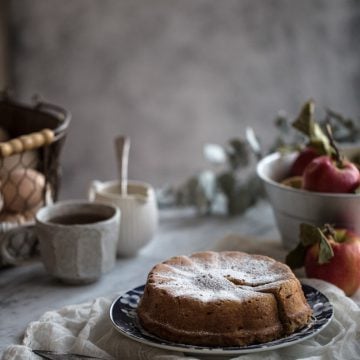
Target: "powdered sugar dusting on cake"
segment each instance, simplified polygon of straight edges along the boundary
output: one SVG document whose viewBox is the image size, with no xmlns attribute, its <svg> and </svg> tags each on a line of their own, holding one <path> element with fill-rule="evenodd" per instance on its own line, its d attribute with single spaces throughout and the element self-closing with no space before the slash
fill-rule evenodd
<svg viewBox="0 0 360 360">
<path fill-rule="evenodd" d="M 253 296 L 253 291 L 256 291 L 256 287 L 280 281 L 287 278 L 293 272 L 285 265 L 281 264 L 270 258 L 263 256 L 256 256 L 238 252 L 225 252 L 221 253 L 211 252 L 204 252 L 202 253 L 196 253 L 189 257 L 179 257 L 173 258 L 154 268 L 150 274 L 156 281 L 156 286 L 162 288 L 176 296 L 189 296 L 200 299 L 202 301 L 214 301 L 218 299 L 236 299 Z"/>
</svg>

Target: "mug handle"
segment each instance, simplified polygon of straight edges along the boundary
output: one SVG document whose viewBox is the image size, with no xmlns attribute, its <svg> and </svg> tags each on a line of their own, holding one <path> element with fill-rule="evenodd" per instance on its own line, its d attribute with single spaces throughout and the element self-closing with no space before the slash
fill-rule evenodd
<svg viewBox="0 0 360 360">
<path fill-rule="evenodd" d="M 98 180 L 93 180 L 90 185 L 88 191 L 88 199 L 93 202 L 94 200 L 95 202 L 96 194 L 96 193 L 100 188 L 102 184 L 102 182 Z"/>
<path fill-rule="evenodd" d="M 16 265 L 27 259 L 29 259 L 34 252 L 38 242 L 34 229 L 34 225 L 33 224 L 29 225 L 25 225 L 16 227 L 9 230 L 0 235 L 0 261 L 1 265 Z M 18 254 L 11 253 L 10 249 L 12 248 L 23 247 L 26 242 L 27 244 L 26 249 Z M 19 245 L 19 236 L 21 239 Z"/>
</svg>

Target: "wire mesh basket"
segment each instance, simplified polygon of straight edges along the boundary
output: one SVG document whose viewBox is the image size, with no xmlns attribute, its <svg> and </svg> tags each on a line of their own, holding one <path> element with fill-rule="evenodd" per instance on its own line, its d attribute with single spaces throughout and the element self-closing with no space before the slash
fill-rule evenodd
<svg viewBox="0 0 360 360">
<path fill-rule="evenodd" d="M 33 224 L 37 210 L 43 206 L 56 201 L 59 193 L 61 176 L 60 159 L 60 154 L 63 147 L 70 120 L 69 112 L 58 106 L 36 100 L 33 106 L 20 103 L 12 99 L 7 93 L 3 91 L 0 95 L 0 265 L 11 264 L 31 256 L 36 250 L 37 242 L 32 231 L 15 232 L 17 228 L 22 227 L 26 230 Z"/>
</svg>

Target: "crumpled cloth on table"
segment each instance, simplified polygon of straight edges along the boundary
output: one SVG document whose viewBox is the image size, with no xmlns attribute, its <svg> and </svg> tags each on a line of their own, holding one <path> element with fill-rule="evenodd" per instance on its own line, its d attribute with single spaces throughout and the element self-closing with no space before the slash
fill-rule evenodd
<svg viewBox="0 0 360 360">
<path fill-rule="evenodd" d="M 46 312 L 38 321 L 30 323 L 26 330 L 22 345 L 13 345 L 7 348 L 3 355 L 3 360 L 27 360 L 39 359 L 30 349 L 50 350 L 65 353 L 74 353 L 95 356 L 105 359 L 134 360 L 139 359 L 143 360 L 220 359 L 225 357 L 195 355 L 189 356 L 179 352 L 164 350 L 139 343 L 124 336 L 114 329 L 109 317 L 109 309 L 112 302 L 120 293 L 110 298 L 99 298 L 87 303 L 68 306 L 58 310 Z M 329 325 L 317 335 L 300 343 L 272 351 L 265 351 L 226 358 L 226 359 L 253 360 L 294 359 L 329 360 L 333 359 L 342 360 L 360 359 L 360 289 L 353 299 L 346 297 L 342 290 L 324 281 L 313 279 L 301 279 L 302 282 L 314 287 L 328 297 L 334 309 L 334 316 Z M 271 256 L 278 260 L 283 261 L 285 252 L 279 241 L 256 241 L 256 239 L 233 235 L 221 240 L 216 247 L 216 251 L 227 250 L 240 250 L 252 253 L 260 253 Z"/>
<path fill-rule="evenodd" d="M 109 308 L 114 298 L 99 298 L 94 301 L 82 304 L 68 306 L 58 310 L 46 312 L 38 321 L 30 323 L 26 330 L 22 345 L 13 345 L 7 348 L 3 355 L 3 360 L 14 360 L 39 359 L 30 349 L 50 350 L 96 356 L 105 359 L 117 359 L 121 360 L 148 359 L 158 360 L 201 359 L 202 357 L 197 355 L 185 357 L 182 352 L 173 352 L 145 345 L 132 340 L 120 334 L 113 328 L 109 316 Z M 334 317 L 330 324 L 321 332 L 312 338 L 291 346 L 275 350 L 249 354 L 232 358 L 241 360 L 254 359 L 327 359 L 360 359 L 360 307 L 351 299 L 345 296 L 341 290 L 334 286 L 320 280 L 310 279 L 302 279 L 303 282 L 316 288 L 328 297 L 334 308 Z"/>
</svg>

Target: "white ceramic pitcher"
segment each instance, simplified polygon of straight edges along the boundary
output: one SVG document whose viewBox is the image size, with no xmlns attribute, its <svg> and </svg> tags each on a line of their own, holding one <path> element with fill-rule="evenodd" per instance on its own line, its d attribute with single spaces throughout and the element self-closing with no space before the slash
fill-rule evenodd
<svg viewBox="0 0 360 360">
<path fill-rule="evenodd" d="M 148 243 L 152 238 L 158 226 L 158 212 L 155 194 L 154 190 L 151 185 L 142 182 L 134 181 L 129 181 L 127 185 L 127 191 L 124 195 L 121 192 L 119 181 L 109 181 L 103 182 L 95 180 L 91 184 L 89 192 L 89 200 L 97 202 L 109 203 L 118 207 L 121 212 L 121 222 L 117 254 L 120 256 L 132 256 L 136 254 L 138 250 Z"/>
</svg>

